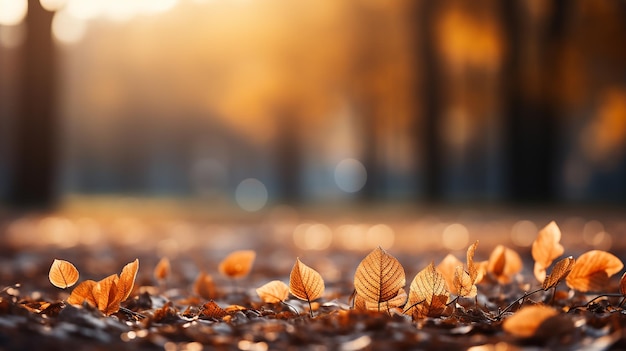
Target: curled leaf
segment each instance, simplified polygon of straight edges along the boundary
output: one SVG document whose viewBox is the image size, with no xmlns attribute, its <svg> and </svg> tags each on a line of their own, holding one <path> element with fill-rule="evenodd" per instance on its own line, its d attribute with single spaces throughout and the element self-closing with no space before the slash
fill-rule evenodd
<svg viewBox="0 0 626 351">
<path fill-rule="evenodd" d="M 162 257 L 157 264 L 154 269 L 153 274 L 156 280 L 159 281 L 164 281 L 169 276 L 171 269 L 170 262 L 168 258 L 166 257 Z"/>
<path fill-rule="evenodd" d="M 469 246 L 467 252 L 466 256 L 467 264 L 467 268 L 471 283 L 474 284 L 476 283 L 479 274 L 479 270 L 477 266 L 474 262 L 474 258 L 475 252 L 479 242 L 477 239 L 473 244 Z"/>
<path fill-rule="evenodd" d="M 260 287 L 256 289 L 257 294 L 264 302 L 269 303 L 276 303 L 285 301 L 288 297 L 289 291 L 289 287 L 283 282 L 279 280 L 276 280 L 269 282 Z"/>
<path fill-rule="evenodd" d="M 200 311 L 200 316 L 207 318 L 218 319 L 225 317 L 228 313 L 216 303 L 212 300 L 201 306 L 203 307 L 201 313 Z"/>
<path fill-rule="evenodd" d="M 354 279 L 354 283 L 357 294 L 363 297 L 365 301 L 377 304 L 387 301 L 397 296 L 399 290 L 405 286 L 406 282 L 404 270 L 398 260 L 379 247 L 369 254 L 361 261 L 356 270 Z"/>
<path fill-rule="evenodd" d="M 63 260 L 55 259 L 52 264 L 49 273 L 49 279 L 52 284 L 57 287 L 63 289 L 73 286 L 77 282 L 79 278 L 79 273 L 75 266 L 71 263 L 67 261 Z"/>
<path fill-rule="evenodd" d="M 518 253 L 513 250 L 498 244 L 492 252 L 489 258 L 487 266 L 487 272 L 493 276 L 497 281 L 503 284 L 509 283 L 514 275 L 520 272 L 523 267 L 522 261 Z"/>
<path fill-rule="evenodd" d="M 322 296 L 325 288 L 324 286 L 324 282 L 320 274 L 316 271 L 303 263 L 298 258 L 292 269 L 290 276 L 289 289 L 292 295 L 293 295 L 299 299 L 311 302 L 312 301 Z"/>
<path fill-rule="evenodd" d="M 405 313 L 411 312 L 414 319 L 429 317 L 438 317 L 444 312 L 449 295 L 445 285 L 445 280 L 442 274 L 437 271 L 433 263 L 432 263 L 416 275 L 411 284 L 409 294 L 407 305 L 405 308 Z"/>
<path fill-rule="evenodd" d="M 239 251 L 235 251 L 231 253 L 220 263 L 218 268 L 221 273 L 225 276 L 231 278 L 240 278 L 245 277 L 249 273 L 251 269 L 256 256 L 255 251 L 249 250 L 241 250 Z"/>
<path fill-rule="evenodd" d="M 198 295 L 205 299 L 210 300 L 216 297 L 216 293 L 215 286 L 212 276 L 202 271 L 198 276 L 195 281 L 194 286 L 194 292 Z"/>
<path fill-rule="evenodd" d="M 554 287 L 569 274 L 572 268 L 575 263 L 574 257 L 569 256 L 557 262 L 554 267 L 551 273 L 544 280 L 542 285 L 542 289 L 547 290 Z"/>
<path fill-rule="evenodd" d="M 522 338 L 528 338 L 534 336 L 537 332 L 542 324 L 547 320 L 558 315 L 558 312 L 552 308 L 542 305 L 534 305 L 532 306 L 524 307 L 508 318 L 504 321 L 502 326 L 503 330 L 515 336 Z"/>
<path fill-rule="evenodd" d="M 606 288 L 610 277 L 621 270 L 623 268 L 623 264 L 621 260 L 615 256 L 605 251 L 599 250 L 591 250 L 581 255 L 576 261 L 565 281 L 570 288 L 581 292 L 594 291 L 601 291 Z"/>
<path fill-rule="evenodd" d="M 564 251 L 563 247 L 559 242 L 561 238 L 561 232 L 556 223 L 552 221 L 542 229 L 539 232 L 537 237 L 532 245 L 532 255 L 535 262 L 534 267 L 534 275 L 538 281 L 543 282 L 546 277 L 546 270 L 551 264 L 554 259 L 562 255 Z"/>
<path fill-rule="evenodd" d="M 120 274 L 118 283 L 117 284 L 117 290 L 118 298 L 120 302 L 125 301 L 129 296 L 133 290 L 136 277 L 139 265 L 138 258 L 124 266 Z"/>
<path fill-rule="evenodd" d="M 97 300 L 93 293 L 94 287 L 98 283 L 92 280 L 85 280 L 75 287 L 70 295 L 67 300 L 68 303 L 75 305 L 82 305 L 85 301 L 94 307 L 97 307 Z"/>
</svg>

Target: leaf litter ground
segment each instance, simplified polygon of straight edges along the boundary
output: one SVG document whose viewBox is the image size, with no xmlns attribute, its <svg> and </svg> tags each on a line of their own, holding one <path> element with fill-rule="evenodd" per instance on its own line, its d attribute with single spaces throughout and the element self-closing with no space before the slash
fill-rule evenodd
<svg viewBox="0 0 626 351">
<path fill-rule="evenodd" d="M 602 292 L 585 294 L 568 288 L 564 283 L 556 285 L 556 291 L 540 291 L 523 299 L 526 293 L 542 286 L 533 276 L 533 258 L 529 251 L 518 250 L 525 268 L 509 282 L 503 283 L 497 278 L 477 285 L 477 296 L 459 298 L 432 317 L 403 312 L 403 306 L 380 304 L 377 311 L 370 308 L 354 309 L 355 272 L 368 251 L 352 251 L 331 247 L 321 252 L 303 251 L 282 240 L 269 239 L 253 231 L 260 228 L 252 225 L 253 232 L 231 238 L 232 246 L 225 245 L 209 235 L 200 243 L 191 244 L 168 238 L 155 238 L 155 242 L 124 242 L 104 241 L 67 247 L 61 243 L 36 242 L 11 238 L 2 248 L 0 306 L 0 348 L 8 350 L 91 350 L 95 349 L 144 350 L 188 350 L 221 349 L 229 350 L 306 349 L 316 350 L 405 349 L 466 349 L 481 350 L 542 348 L 563 349 L 626 349 L 626 313 L 621 305 L 619 279 L 613 277 Z M 59 289 L 50 284 L 48 277 L 54 259 L 62 259 L 72 263 L 81 272 L 79 282 L 91 279 L 97 281 L 111 275 L 136 257 L 141 262 L 132 294 L 109 316 L 87 302 L 77 305 L 67 303 L 73 288 Z M 289 283 L 290 271 L 299 257 L 324 278 L 325 290 L 322 296 L 311 303 L 292 294 L 283 302 L 263 302 L 256 289 L 274 280 Z M 386 250 L 403 265 L 409 282 L 432 262 L 439 263 L 449 252 L 442 250 L 420 250 L 417 246 L 414 251 Z M 224 267 L 224 262 L 235 248 L 252 249 L 257 257 L 248 275 L 241 276 L 247 267 Z M 476 251 L 476 259 L 487 259 L 496 246 L 484 239 Z M 586 248 L 566 249 L 564 254 L 584 252 Z M 524 325 L 534 319 L 541 319 L 541 324 Z M 284 290 L 278 289 L 280 297 L 276 301 L 284 300 Z M 621 249 L 612 253 L 624 257 Z"/>
</svg>

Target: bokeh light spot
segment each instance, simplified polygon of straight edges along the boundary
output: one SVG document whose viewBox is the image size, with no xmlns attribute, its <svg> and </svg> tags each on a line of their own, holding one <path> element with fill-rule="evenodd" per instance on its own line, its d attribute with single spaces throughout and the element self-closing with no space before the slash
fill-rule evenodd
<svg viewBox="0 0 626 351">
<path fill-rule="evenodd" d="M 383 224 L 377 224 L 367 229 L 366 239 L 367 245 L 371 248 L 375 248 L 379 246 L 384 249 L 389 249 L 393 246 L 395 238 L 395 234 L 392 228 L 387 225 Z"/>
<path fill-rule="evenodd" d="M 25 17 L 27 13 L 27 0 L 0 0 L 0 25 L 12 26 L 21 23 Z"/>
<path fill-rule="evenodd" d="M 463 225 L 458 223 L 454 223 L 449 225 L 443 230 L 442 235 L 442 243 L 444 247 L 450 250 L 460 250 L 464 249 L 468 245 L 469 239 L 469 232 L 467 228 Z"/>
<path fill-rule="evenodd" d="M 62 10 L 55 13 L 52 23 L 52 32 L 55 39 L 64 44 L 72 44 L 80 42 L 84 36 L 87 28 L 87 26 L 84 20 L 74 16 L 67 11 Z"/>
<path fill-rule="evenodd" d="M 242 181 L 237 187 L 235 193 L 235 198 L 238 205 L 244 210 L 250 212 L 254 212 L 260 210 L 266 205 L 268 198 L 268 193 L 264 184 L 256 178 L 249 178 Z"/>
<path fill-rule="evenodd" d="M 353 158 L 349 158 L 343 160 L 337 164 L 334 174 L 335 181 L 338 187 L 344 192 L 353 193 L 362 189 L 367 180 L 367 172 L 363 164 L 359 161 Z"/>
<path fill-rule="evenodd" d="M 536 225 L 532 222 L 528 220 L 522 220 L 515 223 L 512 228 L 510 234 L 512 243 L 520 247 L 527 247 L 531 245 L 535 239 L 538 233 L 538 229 Z"/>
</svg>

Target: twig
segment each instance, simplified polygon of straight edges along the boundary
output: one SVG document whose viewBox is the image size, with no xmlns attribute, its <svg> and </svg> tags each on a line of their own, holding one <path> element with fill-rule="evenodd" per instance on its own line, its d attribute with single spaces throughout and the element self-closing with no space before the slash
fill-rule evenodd
<svg viewBox="0 0 626 351">
<path fill-rule="evenodd" d="M 123 307 L 120 306 L 120 311 L 121 311 L 128 314 L 138 317 L 138 318 L 142 319 L 146 318 L 146 316 L 142 314 L 131 310 L 127 308 Z"/>
<path fill-rule="evenodd" d="M 511 303 L 509 305 L 499 312 L 495 319 L 498 320 L 502 319 L 503 314 L 507 312 L 509 310 L 516 304 L 517 304 L 521 302 L 529 296 L 541 291 L 543 291 L 544 290 L 540 288 L 531 292 L 525 292 L 523 296 L 517 299 Z"/>
</svg>

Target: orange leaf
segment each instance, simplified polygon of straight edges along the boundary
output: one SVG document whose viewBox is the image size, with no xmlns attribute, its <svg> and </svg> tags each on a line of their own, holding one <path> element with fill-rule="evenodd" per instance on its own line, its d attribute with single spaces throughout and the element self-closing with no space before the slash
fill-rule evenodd
<svg viewBox="0 0 626 351">
<path fill-rule="evenodd" d="M 118 274 L 113 274 L 97 282 L 93 289 L 93 294 L 96 299 L 98 309 L 106 315 L 110 315 L 118 311 L 120 306 L 120 303 L 117 286 L 119 279 Z"/>
<path fill-rule="evenodd" d="M 82 305 L 86 300 L 91 306 L 97 307 L 97 300 L 93 294 L 93 290 L 97 282 L 91 280 L 87 280 L 82 282 L 74 288 L 67 300 L 68 303 L 75 305 Z"/>
<path fill-rule="evenodd" d="M 324 291 L 324 282 L 320 274 L 297 259 L 296 263 L 294 265 L 290 274 L 289 291 L 290 289 L 291 294 L 300 299 L 310 302 L 321 297 Z"/>
<path fill-rule="evenodd" d="M 452 254 L 448 254 L 436 267 L 436 268 L 443 276 L 445 280 L 448 291 L 454 292 L 455 280 L 455 270 L 457 266 L 463 266 L 462 262 Z"/>
<path fill-rule="evenodd" d="M 368 301 L 365 301 L 365 309 L 372 311 L 388 311 L 392 308 L 396 308 L 405 304 L 407 301 L 408 296 L 405 290 L 402 288 L 397 292 L 396 296 L 382 303 L 376 303 Z M 359 296 L 357 293 L 357 297 Z"/>
<path fill-rule="evenodd" d="M 399 290 L 403 288 L 406 283 L 405 274 L 403 268 L 397 259 L 378 247 L 369 254 L 361 261 L 356 270 L 354 279 L 354 283 L 357 294 L 361 296 L 368 302 L 378 304 L 389 300 L 397 296 Z"/>
<path fill-rule="evenodd" d="M 594 291 L 601 291 L 606 288 L 610 277 L 621 270 L 623 268 L 623 264 L 621 260 L 615 256 L 607 252 L 599 250 L 591 250 L 581 255 L 576 261 L 566 279 L 566 283 L 570 288 L 581 292 Z"/>
<path fill-rule="evenodd" d="M 477 280 L 479 273 L 478 267 L 475 265 L 474 261 L 474 257 L 475 251 L 478 245 L 479 241 L 477 239 L 477 241 L 468 247 L 467 253 L 466 256 L 468 273 L 472 284 L 475 284 Z"/>
<path fill-rule="evenodd" d="M 542 285 L 542 289 L 547 290 L 554 287 L 569 274 L 572 269 L 575 262 L 574 258 L 570 256 L 557 262 L 554 267 L 550 275 L 545 278 Z"/>
<path fill-rule="evenodd" d="M 203 305 L 203 308 L 200 314 L 202 316 L 207 318 L 220 319 L 226 316 L 228 313 L 216 303 L 212 300 Z"/>
<path fill-rule="evenodd" d="M 153 273 L 156 280 L 161 281 L 165 280 L 169 276 L 171 269 L 170 262 L 168 258 L 166 257 L 162 257 L 155 267 Z"/>
<path fill-rule="evenodd" d="M 432 261 L 431 264 L 417 274 L 411 284 L 409 294 L 407 305 L 405 312 L 406 313 L 412 310 L 413 319 L 417 319 L 427 317 L 438 317 L 444 312 L 449 295 L 445 285 L 445 280 L 442 274 L 437 271 Z"/>
<path fill-rule="evenodd" d="M 120 275 L 119 280 L 117 284 L 117 292 L 118 296 L 116 298 L 121 302 L 125 301 L 131 293 L 133 289 L 139 265 L 138 259 L 135 259 L 134 261 L 124 266 Z"/>
<path fill-rule="evenodd" d="M 556 223 L 552 221 L 542 229 L 539 232 L 537 237 L 532 245 L 532 255 L 535 262 L 534 267 L 534 275 L 539 282 L 543 282 L 546 277 L 546 270 L 551 264 L 554 259 L 560 256 L 564 253 L 564 248 L 559 242 L 561 238 L 561 232 Z"/>
<path fill-rule="evenodd" d="M 509 283 L 513 276 L 521 271 L 523 267 L 522 261 L 519 255 L 513 250 L 499 244 L 491 253 L 487 266 L 487 272 L 491 274 L 499 282 L 503 284 Z"/>
<path fill-rule="evenodd" d="M 63 260 L 55 259 L 52 264 L 49 273 L 49 279 L 52 284 L 57 287 L 64 289 L 72 286 L 78 281 L 79 277 L 79 273 L 75 266 L 71 263 L 67 261 Z"/>
<path fill-rule="evenodd" d="M 251 269 L 256 256 L 255 251 L 249 250 L 241 250 L 230 253 L 220 264 L 218 268 L 221 273 L 225 276 L 232 278 L 240 278 L 245 277 L 249 273 Z"/>
<path fill-rule="evenodd" d="M 269 282 L 260 287 L 256 289 L 258 295 L 264 302 L 269 303 L 276 303 L 285 301 L 288 297 L 289 293 L 289 287 L 283 282 L 279 280 L 276 280 Z"/>
<path fill-rule="evenodd" d="M 534 336 L 537 332 L 541 324 L 545 322 L 548 319 L 557 316 L 558 312 L 552 308 L 542 305 L 534 305 L 532 306 L 524 307 L 508 318 L 504 321 L 502 326 L 503 330 L 517 337 L 526 338 Z"/>
<path fill-rule="evenodd" d="M 216 297 L 216 293 L 215 286 L 212 276 L 208 274 L 203 271 L 198 276 L 194 284 L 194 292 L 198 295 L 205 299 L 210 300 Z"/>
<path fill-rule="evenodd" d="M 454 274 L 454 289 L 452 293 L 461 297 L 475 297 L 477 293 L 477 288 L 474 284 L 469 274 L 463 270 L 463 266 L 456 266 Z"/>
</svg>

